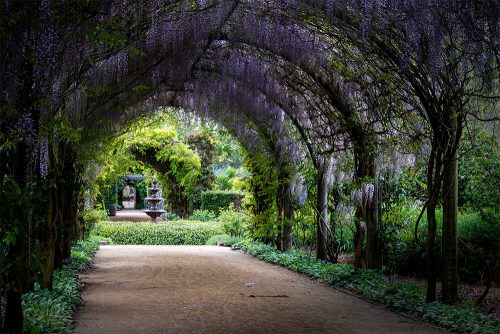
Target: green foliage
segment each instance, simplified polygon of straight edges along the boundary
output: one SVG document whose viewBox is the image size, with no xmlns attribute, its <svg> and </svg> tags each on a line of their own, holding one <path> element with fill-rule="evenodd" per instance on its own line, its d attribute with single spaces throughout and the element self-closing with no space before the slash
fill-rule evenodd
<svg viewBox="0 0 500 334">
<path fill-rule="evenodd" d="M 108 220 L 108 217 L 107 210 L 98 210 L 90 208 L 86 208 L 79 213 L 80 218 L 84 225 L 84 230 L 87 237 L 88 237 L 88 231 L 90 231 L 96 223 L 100 221 L 104 221 Z"/>
<path fill-rule="evenodd" d="M 231 180 L 227 175 L 223 174 L 219 175 L 217 175 L 215 180 L 216 188 L 220 190 L 227 191 L 231 190 L 232 189 L 232 185 Z"/>
<path fill-rule="evenodd" d="M 425 304 L 425 290 L 422 286 L 406 283 L 390 284 L 381 272 L 373 270 L 358 270 L 349 265 L 341 264 L 331 264 L 313 258 L 298 250 L 292 250 L 284 252 L 277 251 L 274 247 L 248 240 L 244 241 L 232 247 L 240 247 L 245 251 L 265 261 L 283 266 L 313 278 L 319 279 L 334 285 L 349 289 L 378 302 L 386 304 L 396 309 L 414 313 L 428 320 L 455 331 L 466 333 L 497 334 L 500 327 L 500 321 L 479 311 L 473 304 L 465 303 L 456 306 L 452 306 L 436 302 L 429 304 Z"/>
<path fill-rule="evenodd" d="M 498 146 L 498 136 L 492 131 L 481 125 L 474 125 L 471 137 L 468 137 L 463 141 L 464 145 L 461 149 L 464 156 L 461 160 L 459 168 L 459 204 L 469 208 L 480 213 L 483 219 L 489 223 L 496 224 L 500 221 L 500 160 Z"/>
<path fill-rule="evenodd" d="M 91 267 L 92 263 L 92 258 L 97 250 L 99 246 L 100 242 L 100 238 L 91 235 L 88 239 L 82 241 L 78 241 L 72 248 L 70 258 L 66 260 L 66 265 L 68 268 L 78 272 L 82 272 L 86 270 Z"/>
<path fill-rule="evenodd" d="M 395 204 L 384 211 L 382 217 L 384 228 L 385 269 L 389 272 L 405 275 L 425 275 L 426 269 L 425 246 L 427 235 L 427 221 L 425 212 L 418 227 L 420 240 L 417 245 L 414 240 L 415 223 L 422 207 L 417 203 L 408 199 Z M 469 283 L 476 283 L 486 279 L 495 279 L 495 277 L 487 277 L 499 271 L 500 265 L 500 225 L 484 221 L 480 212 L 462 211 L 458 215 L 458 270 L 460 279 Z M 436 210 L 437 226 L 436 246 L 435 250 L 438 267 L 441 260 L 440 246 L 441 242 L 442 210 Z"/>
<path fill-rule="evenodd" d="M 215 139 L 212 133 L 208 131 L 202 131 L 200 132 L 192 133 L 187 136 L 186 141 L 189 146 L 200 159 L 201 167 L 201 171 L 198 182 L 189 194 L 190 211 L 201 208 L 201 192 L 212 189 L 215 177 L 214 170 L 215 157 L 216 153 L 215 143 Z"/>
<path fill-rule="evenodd" d="M 161 215 L 162 218 L 168 221 L 175 221 L 180 220 L 180 218 L 177 214 L 169 212 L 166 212 Z"/>
<path fill-rule="evenodd" d="M 220 174 L 216 176 L 216 188 L 219 190 L 232 190 L 233 188 L 233 181 L 237 176 L 238 170 L 234 168 L 230 167 L 227 167 L 223 174 Z"/>
<path fill-rule="evenodd" d="M 132 138 L 128 139 L 127 144 L 127 149 L 131 151 L 135 157 L 155 168 L 160 164 L 166 165 L 161 173 L 165 174 L 172 175 L 180 186 L 187 188 L 193 187 L 196 182 L 201 170 L 200 158 L 185 144 L 178 141 L 177 133 L 173 129 L 167 128 L 158 128 L 156 129 L 146 128 L 137 131 Z"/>
<path fill-rule="evenodd" d="M 23 295 L 24 330 L 27 333 L 72 333 L 72 324 L 71 317 L 73 308 L 81 302 L 71 303 L 75 295 L 79 297 L 78 287 L 79 283 L 77 276 L 71 270 L 67 269 L 55 273 L 54 281 L 55 285 L 58 279 L 62 279 L 68 286 L 60 285 L 63 289 L 62 291 L 55 287 L 52 291 L 36 288 L 34 292 L 28 293 Z"/>
<path fill-rule="evenodd" d="M 382 216 L 382 220 L 384 228 L 384 251 L 385 259 L 384 263 L 386 268 L 389 272 L 396 272 L 402 274 L 410 274 L 423 272 L 423 247 L 414 244 L 414 233 L 415 223 L 421 210 L 421 205 L 410 199 L 404 199 L 384 209 Z M 424 216 L 419 226 L 419 236 L 425 236 L 427 227 L 426 220 Z M 424 238 L 423 242 L 427 241 Z"/>
<path fill-rule="evenodd" d="M 210 211 L 204 210 L 196 210 L 191 214 L 190 219 L 190 220 L 201 221 L 214 221 L 217 217 L 218 216 L 214 213 Z"/>
<path fill-rule="evenodd" d="M 215 167 L 217 170 L 222 169 L 229 167 L 238 168 L 242 166 L 243 158 L 243 152 L 240 146 L 236 140 L 227 132 L 221 131 L 216 132 L 216 139 L 215 144 L 217 155 L 216 153 L 216 158 Z"/>
<path fill-rule="evenodd" d="M 464 281 L 474 283 L 483 280 L 489 280 L 494 281 L 499 279 L 500 265 L 500 222 L 493 223 L 484 220 L 482 214 L 475 212 L 463 212 L 459 214 L 458 235 L 459 240 L 458 249 L 458 258 L 460 278 Z"/>
<path fill-rule="evenodd" d="M 214 222 L 175 221 L 177 222 L 161 222 L 154 224 L 147 222 L 143 223 L 129 222 L 104 222 L 96 224 L 92 232 L 95 235 L 111 238 L 115 244 L 150 245 L 204 245 L 211 236 L 224 233 L 221 223 Z"/>
<path fill-rule="evenodd" d="M 226 209 L 232 204 L 236 207 L 240 207 L 242 198 L 243 198 L 244 194 L 240 192 L 226 191 L 222 191 L 206 191 L 201 194 L 201 198 L 202 204 L 201 209 L 203 210 L 215 212 L 218 216 L 221 210 Z"/>
<path fill-rule="evenodd" d="M 250 216 L 243 212 L 238 212 L 234 210 L 234 206 L 230 205 L 228 209 L 221 211 L 221 212 L 218 218 L 218 221 L 222 222 L 223 226 L 224 232 L 234 237 L 242 237 L 247 229 L 250 222 Z"/>
<path fill-rule="evenodd" d="M 218 245 L 227 247 L 231 247 L 239 243 L 244 239 L 240 237 L 233 237 L 227 234 L 221 234 L 219 235 L 215 235 L 209 238 L 206 244 L 207 245 Z"/>
<path fill-rule="evenodd" d="M 83 271 L 88 269 L 91 265 L 91 259 L 99 247 L 100 239 L 96 237 L 92 237 L 83 241 L 78 241 L 72 248 L 70 258 L 64 267 L 54 272 L 53 285 L 53 291 L 41 289 L 37 283 L 34 291 L 23 295 L 24 332 L 29 333 L 73 333 L 73 326 L 71 317 L 74 309 L 82 303 L 79 291 L 80 281 L 78 276 L 75 271 Z"/>
</svg>

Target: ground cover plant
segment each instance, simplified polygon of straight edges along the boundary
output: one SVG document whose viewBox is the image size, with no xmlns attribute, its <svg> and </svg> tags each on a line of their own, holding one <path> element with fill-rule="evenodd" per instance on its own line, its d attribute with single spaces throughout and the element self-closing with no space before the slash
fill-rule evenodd
<svg viewBox="0 0 500 334">
<path fill-rule="evenodd" d="M 155 224 L 148 222 L 141 223 L 133 222 L 101 222 L 95 225 L 91 233 L 98 236 L 111 238 L 115 244 L 144 245 L 205 245 L 211 236 L 224 233 L 222 224 L 215 222 L 204 222 L 188 221 L 178 220 L 180 221 L 159 222 Z"/>
<path fill-rule="evenodd" d="M 85 240 L 79 241 L 72 247 L 71 254 L 64 267 L 54 272 L 53 290 L 41 289 L 39 285 L 35 283 L 35 291 L 23 294 L 24 330 L 25 333 L 59 333 L 64 334 L 73 332 L 72 317 L 72 313 L 77 306 L 82 305 L 79 289 L 80 287 L 80 280 L 77 273 L 89 269 L 92 264 L 92 258 L 99 246 L 100 239 L 94 236 Z"/>
<path fill-rule="evenodd" d="M 463 303 L 452 306 L 438 302 L 426 303 L 425 288 L 419 285 L 407 283 L 390 284 L 382 273 L 377 270 L 360 270 L 346 264 L 332 264 L 322 260 L 318 260 L 296 249 L 283 252 L 279 252 L 273 247 L 257 242 L 246 240 L 235 246 L 258 258 L 267 262 L 280 265 L 313 278 L 319 279 L 330 284 L 351 290 L 361 295 L 399 310 L 415 314 L 442 327 L 463 333 L 492 334 L 500 333 L 500 321 L 491 316 L 484 314 L 473 303 Z"/>
</svg>

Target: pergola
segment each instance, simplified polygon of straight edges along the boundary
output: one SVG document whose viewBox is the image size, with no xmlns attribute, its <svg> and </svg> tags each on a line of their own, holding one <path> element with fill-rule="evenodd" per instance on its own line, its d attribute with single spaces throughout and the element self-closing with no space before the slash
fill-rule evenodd
<svg viewBox="0 0 500 334">
<path fill-rule="evenodd" d="M 179 1 L 171 0 L 143 1 L 105 0 L 74 4 L 52 1 L 6 1 L 0 7 L 2 14 L 13 19 L 1 24 L 0 99 L 5 116 L 0 122 L 0 129 L 14 146 L 0 150 L 0 171 L 23 189 L 31 187 L 32 181 L 47 188 L 50 195 L 48 220 L 36 223 L 43 232 L 38 241 L 47 251 L 41 260 L 44 284 L 50 286 L 52 270 L 63 262 L 75 233 L 55 234 L 62 225 L 69 231 L 76 229 L 77 197 L 81 184 L 78 176 L 92 157 L 80 155 L 76 147 L 95 148 L 103 138 L 115 133 L 129 121 L 163 106 L 179 107 L 213 119 L 229 129 L 247 148 L 274 158 L 289 174 L 308 155 L 317 171 L 317 258 L 328 259 L 327 240 L 328 193 L 332 183 L 333 153 L 351 154 L 355 162 L 353 174 L 361 195 L 357 197 L 356 266 L 374 268 L 380 267 L 376 187 L 376 159 L 387 121 L 401 122 L 401 116 L 410 113 L 422 119 L 431 134 L 430 176 L 428 208 L 435 208 L 442 184 L 449 190 L 456 186 L 456 151 L 471 96 L 488 95 L 492 88 L 498 93 L 498 5 L 491 1 L 420 1 L 238 0 Z M 445 212 L 444 234 L 451 236 L 443 246 L 445 268 L 449 269 L 451 299 L 456 287 L 453 271 L 456 236 L 456 197 L 443 196 Z M 29 272 L 28 266 L 20 265 L 8 279 L 14 304 L 20 307 L 20 291 Z M 47 204 L 32 205 L 30 212 L 5 217 L 25 231 L 33 224 L 32 218 L 42 211 L 46 217 Z M 7 261 L 25 264 L 27 240 L 19 234 L 12 244 Z M 365 229 L 367 244 L 366 258 L 361 252 Z M 292 191 L 295 175 L 287 175 L 290 184 L 283 186 Z"/>
</svg>

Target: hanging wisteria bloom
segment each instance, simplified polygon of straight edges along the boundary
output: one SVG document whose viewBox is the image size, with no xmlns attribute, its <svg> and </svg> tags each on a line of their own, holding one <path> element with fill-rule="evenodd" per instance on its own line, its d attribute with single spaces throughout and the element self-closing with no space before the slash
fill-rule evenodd
<svg viewBox="0 0 500 334">
<path fill-rule="evenodd" d="M 44 137 L 40 140 L 39 145 L 39 159 L 40 177 L 45 180 L 48 174 L 50 160 L 49 159 L 49 151 L 48 138 Z"/>
<path fill-rule="evenodd" d="M 363 184 L 360 188 L 352 190 L 351 195 L 351 199 L 354 204 L 358 206 L 366 206 L 367 204 L 372 202 L 375 188 L 373 184 L 369 183 L 365 183 L 367 184 Z"/>
</svg>

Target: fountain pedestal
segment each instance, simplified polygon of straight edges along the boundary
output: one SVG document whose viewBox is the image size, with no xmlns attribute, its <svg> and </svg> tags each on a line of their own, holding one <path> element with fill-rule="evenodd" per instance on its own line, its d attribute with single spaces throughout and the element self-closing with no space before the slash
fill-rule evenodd
<svg viewBox="0 0 500 334">
<path fill-rule="evenodd" d="M 153 187 L 148 189 L 148 197 L 145 198 L 146 208 L 142 211 L 146 213 L 151 218 L 153 223 L 155 223 L 157 218 L 161 217 L 161 214 L 167 212 L 163 208 L 164 199 L 158 193 L 162 190 L 157 187 L 157 181 L 155 177 L 153 180 Z"/>
</svg>

